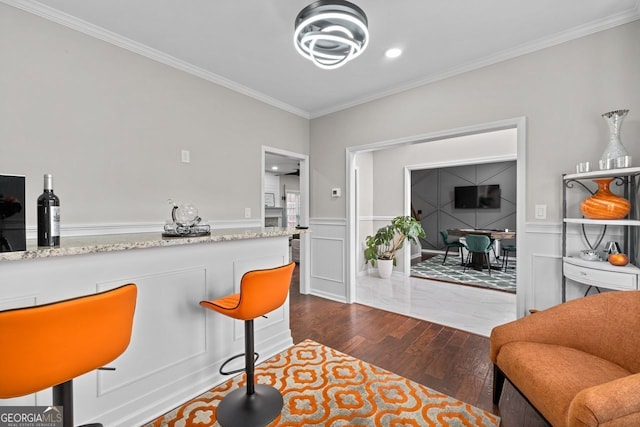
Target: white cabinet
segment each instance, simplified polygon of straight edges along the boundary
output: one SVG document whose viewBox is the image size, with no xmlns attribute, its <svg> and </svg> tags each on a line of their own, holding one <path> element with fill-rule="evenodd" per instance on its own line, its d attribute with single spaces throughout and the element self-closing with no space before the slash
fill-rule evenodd
<svg viewBox="0 0 640 427">
<path fill-rule="evenodd" d="M 593 286 L 621 290 L 633 290 L 637 289 L 638 275 L 640 271 L 637 267 L 630 265 L 619 267 L 613 266 L 605 261 L 587 261 L 576 258 L 569 257 L 565 257 L 563 269 L 565 277 L 578 282 Z"/>
<path fill-rule="evenodd" d="M 609 170 L 563 175 L 562 238 L 563 271 L 562 286 L 562 301 L 565 302 L 567 297 L 567 279 L 587 286 L 585 296 L 592 287 L 616 290 L 638 290 L 640 270 L 637 265 L 637 235 L 640 230 L 640 220 L 636 204 L 640 167 Z M 631 202 L 631 211 L 626 219 L 616 220 L 596 220 L 583 218 L 577 206 L 568 207 L 568 192 L 578 192 L 583 199 L 595 193 L 590 181 L 599 178 L 615 178 L 614 183 L 623 190 L 623 196 Z M 630 262 L 627 266 L 613 266 L 605 260 L 587 261 L 577 256 L 582 249 L 591 249 L 601 252 L 607 229 L 613 229 L 622 239 L 621 246 L 622 252 L 628 254 Z M 576 231 L 582 234 L 585 247 L 570 246 L 567 236 L 569 231 Z M 592 242 L 586 237 L 588 233 L 596 235 Z"/>
</svg>

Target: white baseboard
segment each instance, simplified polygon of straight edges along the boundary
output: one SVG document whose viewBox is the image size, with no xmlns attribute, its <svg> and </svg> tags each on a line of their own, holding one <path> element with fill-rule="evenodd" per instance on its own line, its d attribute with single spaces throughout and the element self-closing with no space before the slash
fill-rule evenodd
<svg viewBox="0 0 640 427">
<path fill-rule="evenodd" d="M 338 302 L 345 303 L 347 302 L 346 297 L 317 290 L 311 290 L 310 295 L 312 295 Z"/>
</svg>

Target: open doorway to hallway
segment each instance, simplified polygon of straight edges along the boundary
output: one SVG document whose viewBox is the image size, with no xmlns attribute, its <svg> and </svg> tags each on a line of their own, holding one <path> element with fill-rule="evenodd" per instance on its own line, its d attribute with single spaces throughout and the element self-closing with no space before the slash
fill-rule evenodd
<svg viewBox="0 0 640 427">
<path fill-rule="evenodd" d="M 289 227 L 294 228 L 300 224 L 300 160 L 295 158 L 268 152 L 265 155 L 265 171 L 263 187 L 263 191 L 265 196 L 264 213 L 265 220 L 264 227 Z"/>
<path fill-rule="evenodd" d="M 263 155 L 262 204 L 262 219 L 264 227 L 307 228 L 309 221 L 309 179 L 308 156 L 303 154 L 291 152 L 285 150 L 262 146 Z M 290 242 L 290 259 L 299 265 L 300 275 L 300 292 L 306 294 L 308 290 L 310 275 L 310 270 L 308 261 L 310 248 L 308 236 L 303 233 L 294 235 Z"/>
</svg>

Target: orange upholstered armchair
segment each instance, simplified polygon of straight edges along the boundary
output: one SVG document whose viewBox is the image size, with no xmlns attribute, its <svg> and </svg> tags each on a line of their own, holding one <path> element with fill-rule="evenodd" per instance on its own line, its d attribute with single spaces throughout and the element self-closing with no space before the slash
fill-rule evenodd
<svg viewBox="0 0 640 427">
<path fill-rule="evenodd" d="M 494 366 L 494 403 L 498 404 L 505 376 L 551 424 L 556 427 L 599 426 L 615 427 L 628 426 L 640 426 L 640 291 L 622 291 L 599 294 L 571 301 L 494 328 L 490 338 L 490 356 Z"/>
</svg>

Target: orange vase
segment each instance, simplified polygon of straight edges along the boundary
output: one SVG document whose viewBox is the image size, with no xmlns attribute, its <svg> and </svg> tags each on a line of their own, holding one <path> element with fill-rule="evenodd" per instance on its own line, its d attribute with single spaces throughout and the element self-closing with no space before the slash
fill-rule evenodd
<svg viewBox="0 0 640 427">
<path fill-rule="evenodd" d="M 598 189 L 596 193 L 582 202 L 580 207 L 582 213 L 586 218 L 595 219 L 621 219 L 629 214 L 631 207 L 630 202 L 626 199 L 612 193 L 608 187 L 614 178 L 604 178 L 592 180 L 598 184 Z"/>
</svg>

